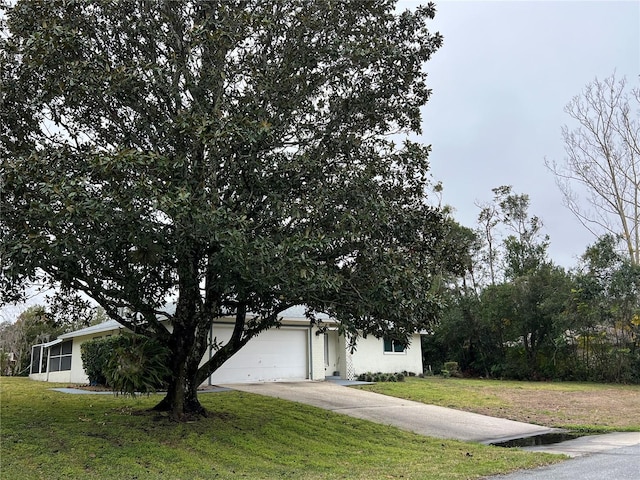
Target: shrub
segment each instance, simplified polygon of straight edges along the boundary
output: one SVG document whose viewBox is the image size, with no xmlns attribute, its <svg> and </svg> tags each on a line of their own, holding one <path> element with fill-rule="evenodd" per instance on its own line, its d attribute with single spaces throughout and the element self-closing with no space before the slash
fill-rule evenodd
<svg viewBox="0 0 640 480">
<path fill-rule="evenodd" d="M 107 362 L 118 338 L 119 337 L 109 337 L 96 339 L 85 342 L 81 345 L 81 357 L 84 369 L 89 379 L 90 385 L 107 385 L 106 378 L 104 373 Z"/>
<path fill-rule="evenodd" d="M 137 393 L 148 394 L 166 386 L 166 381 L 170 374 L 167 364 L 169 356 L 168 350 L 153 339 L 135 335 L 122 335 L 123 343 L 115 348 L 106 365 L 105 374 L 109 386 L 113 387 L 117 392 L 133 396 Z"/>
<path fill-rule="evenodd" d="M 380 372 L 374 373 L 369 372 L 361 374 L 356 378 L 360 381 L 373 382 L 402 382 L 407 377 L 406 372 L 400 373 L 384 373 Z"/>
<path fill-rule="evenodd" d="M 449 361 L 444 363 L 444 369 L 441 371 L 448 371 L 449 375 L 455 377 L 460 375 L 458 362 L 453 361 Z"/>
<path fill-rule="evenodd" d="M 139 335 L 125 334 L 117 336 L 93 340 L 84 343 L 81 347 L 83 364 L 91 383 L 104 385 L 113 388 L 116 392 L 135 396 L 136 393 L 151 393 L 166 386 L 166 382 L 170 374 L 167 364 L 169 356 L 168 350 L 156 341 Z"/>
</svg>

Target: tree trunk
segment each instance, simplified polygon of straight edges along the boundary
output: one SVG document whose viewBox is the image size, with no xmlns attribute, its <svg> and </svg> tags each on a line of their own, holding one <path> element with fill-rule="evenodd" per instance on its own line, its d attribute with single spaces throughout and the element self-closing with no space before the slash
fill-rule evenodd
<svg viewBox="0 0 640 480">
<path fill-rule="evenodd" d="M 184 421 L 191 417 L 200 415 L 206 416 L 206 410 L 200 403 L 197 396 L 197 390 L 198 386 L 195 380 L 195 375 L 182 374 L 174 377 L 170 382 L 167 393 L 163 400 L 154 407 L 153 410 L 170 412 L 171 418 L 177 421 Z"/>
<path fill-rule="evenodd" d="M 182 421 L 197 415 L 206 416 L 206 411 L 199 401 L 197 395 L 197 389 L 201 382 L 199 378 L 199 365 L 207 346 L 206 339 L 207 328 L 197 329 L 187 325 L 176 323 L 172 332 L 169 346 L 171 353 L 170 363 L 169 367 L 172 373 L 166 396 L 159 404 L 155 406 L 153 410 L 170 412 L 172 418 L 177 421 Z"/>
<path fill-rule="evenodd" d="M 202 365 L 200 364 L 208 347 L 208 334 L 211 329 L 211 322 L 188 321 L 176 322 L 170 338 L 169 346 L 171 353 L 169 368 L 173 374 L 165 397 L 153 410 L 170 412 L 173 419 L 177 421 L 182 421 L 199 415 L 206 416 L 206 411 L 197 398 L 197 388 L 209 376 L 240 350 L 251 338 L 260 333 L 261 329 L 251 331 L 245 330 L 247 304 L 241 302 L 237 308 L 235 325 L 231 339 L 216 351 L 212 358 Z M 275 325 L 277 317 L 274 313 L 270 324 Z"/>
</svg>

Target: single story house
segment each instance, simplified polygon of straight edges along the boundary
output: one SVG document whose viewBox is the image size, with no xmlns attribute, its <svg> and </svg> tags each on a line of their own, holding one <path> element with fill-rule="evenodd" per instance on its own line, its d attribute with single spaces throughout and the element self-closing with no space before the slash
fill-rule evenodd
<svg viewBox="0 0 640 480">
<path fill-rule="evenodd" d="M 390 339 L 377 339 L 371 336 L 358 340 L 356 352 L 351 353 L 346 339 L 330 326 L 325 333 L 319 333 L 318 327 L 310 325 L 304 314 L 304 307 L 298 306 L 283 311 L 281 328 L 267 330 L 249 341 L 247 345 L 209 377 L 207 384 L 243 383 L 276 381 L 323 380 L 328 376 L 337 376 L 344 379 L 354 379 L 362 373 L 373 372 L 393 373 L 406 371 L 418 374 L 422 373 L 422 358 L 420 334 L 414 334 L 409 346 L 397 344 Z M 124 327 L 112 319 L 100 324 L 64 334 L 53 341 L 33 346 L 30 376 L 34 380 L 85 384 L 89 381 L 82 364 L 80 345 L 89 340 L 119 334 Z M 220 343 L 229 340 L 233 327 L 233 319 L 222 318 L 213 324 L 211 336 Z M 324 321 L 331 326 L 332 320 L 325 316 Z M 205 357 L 214 353 L 213 348 Z"/>
</svg>

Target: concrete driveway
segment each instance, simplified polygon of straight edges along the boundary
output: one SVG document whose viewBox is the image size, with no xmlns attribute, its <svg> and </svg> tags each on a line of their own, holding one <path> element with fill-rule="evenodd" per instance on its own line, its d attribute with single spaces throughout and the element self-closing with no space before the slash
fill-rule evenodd
<svg viewBox="0 0 640 480">
<path fill-rule="evenodd" d="M 354 417 L 396 427 L 423 435 L 441 438 L 488 443 L 549 433 L 556 431 L 550 428 L 420 403 L 338 385 L 331 382 L 308 382 L 277 382 L 269 383 L 224 385 L 235 390 L 274 397 L 310 405 Z"/>
</svg>

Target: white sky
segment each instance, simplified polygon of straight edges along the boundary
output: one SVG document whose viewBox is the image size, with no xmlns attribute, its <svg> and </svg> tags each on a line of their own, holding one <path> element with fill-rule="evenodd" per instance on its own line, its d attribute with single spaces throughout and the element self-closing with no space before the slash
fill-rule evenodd
<svg viewBox="0 0 640 480">
<path fill-rule="evenodd" d="M 577 258 L 594 239 L 564 206 L 553 176 L 544 165 L 544 158 L 562 160 L 565 156 L 560 126 L 566 124 L 571 127 L 570 118 L 562 111 L 565 105 L 596 77 L 602 79 L 616 72 L 616 77 L 626 76 L 628 84 L 637 83 L 640 72 L 640 1 L 454 1 L 436 1 L 437 14 L 431 25 L 444 36 L 444 44 L 426 65 L 433 94 L 423 111 L 424 116 L 422 141 L 433 145 L 431 159 L 432 175 L 444 185 L 443 202 L 454 207 L 456 221 L 473 228 L 479 211 L 474 203 L 492 200 L 492 188 L 502 185 L 513 185 L 515 193 L 528 193 L 531 200 L 530 213 L 541 217 L 551 241 L 549 252 L 555 263 L 568 267 L 575 266 Z M 411 7 L 424 2 L 400 0 L 399 7 Z"/>
</svg>

